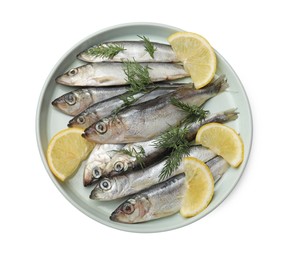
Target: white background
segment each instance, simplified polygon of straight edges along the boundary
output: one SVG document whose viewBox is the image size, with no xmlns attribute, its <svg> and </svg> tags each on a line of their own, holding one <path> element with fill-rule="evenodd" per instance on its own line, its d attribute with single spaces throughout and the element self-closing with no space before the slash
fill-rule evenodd
<svg viewBox="0 0 291 260">
<path fill-rule="evenodd" d="M 0 8 L 1 61 L 0 86 L 1 125 L 0 130 L 1 157 L 0 220 L 0 259 L 7 259 L 187 259 L 290 259 L 290 235 L 291 231 L 290 194 L 291 175 L 290 166 L 290 95 L 291 46 L 290 33 L 291 16 L 287 1 L 179 1 L 125 0 L 113 1 L 37 1 L 27 0 L 23 1 L 1 1 Z M 106 27 L 127 22 L 154 22 L 167 24 L 198 33 L 206 37 L 215 48 L 227 59 L 239 76 L 246 90 L 252 107 L 254 126 L 253 147 L 248 165 L 238 185 L 227 199 L 212 213 L 192 225 L 172 231 L 152 234 L 138 234 L 115 230 L 92 220 L 75 208 L 64 198 L 51 181 L 41 161 L 36 143 L 35 118 L 38 99 L 45 80 L 52 68 L 62 55 L 76 43 L 90 34 Z"/>
</svg>

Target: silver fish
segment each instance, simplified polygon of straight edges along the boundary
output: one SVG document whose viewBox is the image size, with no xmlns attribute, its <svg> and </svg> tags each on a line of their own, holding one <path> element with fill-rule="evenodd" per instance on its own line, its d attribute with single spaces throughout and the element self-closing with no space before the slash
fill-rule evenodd
<svg viewBox="0 0 291 260">
<path fill-rule="evenodd" d="M 127 144 L 123 147 L 121 151 L 116 151 L 112 158 L 105 166 L 102 170 L 102 176 L 119 174 L 128 171 L 139 168 L 141 164 L 146 167 L 157 161 L 169 153 L 165 148 L 159 147 L 154 146 L 156 139 L 150 141 Z M 226 111 L 209 115 L 205 119 L 200 122 L 196 122 L 188 125 L 189 132 L 187 137 L 188 141 L 193 141 L 199 128 L 204 125 L 211 122 L 224 123 L 237 119 L 238 115 L 234 108 Z"/>
<path fill-rule="evenodd" d="M 166 160 L 160 162 L 147 168 L 122 174 L 108 178 L 106 177 L 102 178 L 98 181 L 96 186 L 91 193 L 90 198 L 96 200 L 105 201 L 112 200 L 136 193 L 155 184 L 159 182 L 161 172 L 165 164 Z M 189 156 L 195 157 L 203 161 L 208 161 L 216 156 L 216 154 L 210 150 L 206 148 L 199 146 L 195 146 L 190 149 Z M 182 165 L 171 174 L 176 175 L 182 172 Z"/>
<path fill-rule="evenodd" d="M 94 179 L 97 179 L 101 177 L 101 173 L 100 168 L 105 167 L 104 165 L 105 165 L 111 160 L 112 154 L 116 150 L 122 149 L 121 148 L 125 145 L 117 144 L 96 144 L 96 145 L 92 151 L 86 163 L 86 164 L 83 176 L 83 185 L 86 186 L 91 184 Z"/>
<path fill-rule="evenodd" d="M 233 108 L 222 112 L 210 114 L 203 120 L 201 122 L 195 123 L 190 124 L 187 126 L 189 131 L 188 132 L 187 137 L 186 137 L 188 141 L 194 140 L 196 136 L 196 134 L 200 127 L 206 124 L 215 122 L 218 123 L 224 123 L 235 120 L 238 118 L 238 112 L 236 112 L 237 108 Z"/>
<path fill-rule="evenodd" d="M 115 96 L 120 95 L 124 93 L 129 90 L 124 86 L 117 86 L 119 87 L 105 88 L 83 88 L 79 89 L 66 93 L 52 101 L 52 105 L 58 109 L 62 112 L 68 115 L 75 116 L 77 115 L 93 104 Z"/>
<path fill-rule="evenodd" d="M 110 160 L 106 155 L 104 160 L 98 158 L 98 160 L 94 160 L 94 150 L 91 152 L 89 159 L 91 161 L 90 165 L 86 165 L 84 171 L 84 187 L 95 183 L 100 179 L 100 177 L 117 175 L 134 169 L 135 168 L 139 169 L 138 164 L 137 157 L 133 157 L 128 154 L 123 152 L 118 151 L 124 151 L 126 147 L 122 145 L 121 149 L 116 149 L 109 151 L 110 155 Z M 168 152 L 164 149 L 159 149 L 152 146 L 152 141 L 147 141 L 149 142 L 144 142 L 145 157 L 142 162 L 144 167 L 148 166 L 153 163 L 164 157 Z M 136 143 L 134 146 L 127 146 L 126 150 L 135 153 L 134 151 L 139 152 L 143 148 Z M 96 144 L 99 146 L 108 145 L 106 144 Z M 96 168 L 98 173 L 96 175 Z M 91 155 L 93 159 L 90 159 Z"/>
<path fill-rule="evenodd" d="M 229 168 L 230 166 L 221 156 L 217 156 L 215 157 L 206 163 L 208 167 L 209 167 L 214 179 L 215 184 L 220 179 Z"/>
<path fill-rule="evenodd" d="M 128 97 L 132 100 L 136 100 L 134 104 L 142 103 L 168 93 L 172 92 L 177 89 L 169 84 L 169 87 L 157 88 L 153 89 L 151 92 L 147 93 L 142 92 L 132 95 L 127 92 L 123 94 L 101 101 L 92 105 L 70 120 L 67 127 L 76 127 L 85 129 L 91 125 L 104 117 L 109 116 L 114 110 L 120 108 L 124 103 L 124 98 Z M 181 85 L 179 84 L 177 87 Z"/>
<path fill-rule="evenodd" d="M 124 202 L 111 214 L 110 218 L 112 221 L 124 223 L 138 223 L 160 218 L 172 215 L 176 213 L 180 210 L 182 203 L 183 198 L 186 191 L 185 173 L 180 173 L 164 182 L 156 184 L 148 189 L 137 194 L 133 196 Z"/>
<path fill-rule="evenodd" d="M 140 223 L 172 215 L 179 212 L 186 190 L 185 173 L 181 173 L 163 182 L 156 184 L 147 189 L 140 192 L 130 197 L 124 202 L 111 214 L 110 219 L 113 221 L 124 223 Z M 210 160 L 207 164 L 216 182 L 218 176 L 221 176 L 225 173 L 229 166 L 225 160 L 219 156 L 217 156 Z"/>
<path fill-rule="evenodd" d="M 70 69 L 69 71 L 62 75 L 56 78 L 56 82 L 60 84 L 71 86 L 107 86 L 124 85 L 128 84 L 124 70 L 124 63 L 93 63 L 85 65 L 79 67 Z M 188 77 L 189 75 L 184 69 L 182 65 L 178 64 L 170 63 L 139 63 L 144 67 L 148 67 L 149 75 L 152 82 L 155 82 L 167 80 L 173 80 Z"/>
<path fill-rule="evenodd" d="M 93 142 L 100 143 L 129 143 L 146 141 L 154 138 L 166 130 L 171 126 L 177 125 L 185 116 L 185 112 L 175 106 L 171 103 L 171 99 L 175 98 L 190 105 L 200 106 L 223 90 L 228 86 L 224 76 L 221 76 L 206 87 L 202 89 L 196 90 L 191 87 L 182 87 L 171 93 L 143 103 L 135 105 L 123 110 L 116 116 L 112 116 L 106 117 L 87 128 L 83 134 L 83 137 Z"/>
<path fill-rule="evenodd" d="M 179 62 L 175 54 L 170 45 L 153 42 L 152 43 L 155 50 L 153 59 L 150 55 L 145 49 L 144 42 L 142 41 L 115 41 L 113 42 L 106 42 L 100 45 L 96 45 L 91 47 L 83 52 L 80 53 L 77 57 L 81 60 L 88 62 L 119 62 L 126 61 L 131 60 L 129 61 L 144 62 Z M 123 48 L 124 50 L 121 51 L 112 58 L 102 57 L 92 54 L 94 48 L 111 46 L 113 45 L 118 46 Z"/>
</svg>

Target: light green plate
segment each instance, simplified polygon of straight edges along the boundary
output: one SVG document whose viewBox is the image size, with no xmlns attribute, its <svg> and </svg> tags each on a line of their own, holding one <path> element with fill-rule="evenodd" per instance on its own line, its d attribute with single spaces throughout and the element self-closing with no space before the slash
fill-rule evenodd
<svg viewBox="0 0 291 260">
<path fill-rule="evenodd" d="M 115 40 L 138 40 L 137 35 L 144 35 L 150 38 L 150 40 L 165 43 L 168 36 L 177 31 L 182 31 L 182 30 L 171 26 L 159 24 L 145 23 L 130 23 L 116 26 L 102 30 L 86 38 L 77 44 L 62 57 L 55 66 L 48 77 L 41 92 L 37 111 L 36 124 L 37 140 L 42 160 L 47 171 L 53 182 L 64 196 L 76 207 L 85 214 L 99 222 L 117 229 L 135 232 L 154 232 L 170 230 L 184 226 L 194 222 L 206 215 L 218 206 L 228 195 L 233 189 L 239 180 L 247 163 L 251 147 L 252 137 L 252 120 L 250 106 L 244 89 L 238 77 L 231 67 L 221 55 L 216 52 L 218 60 L 218 67 L 217 74 L 226 74 L 230 87 L 227 91 L 210 100 L 205 107 L 212 113 L 221 111 L 232 108 L 237 108 L 239 113 L 239 118 L 235 121 L 228 124 L 239 132 L 245 144 L 245 159 L 241 166 L 237 169 L 229 169 L 215 187 L 215 194 L 209 206 L 201 213 L 195 217 L 186 219 L 178 214 L 165 218 L 140 224 L 121 224 L 110 221 L 109 217 L 112 212 L 123 200 L 111 202 L 101 202 L 90 200 L 89 197 L 92 187 L 83 187 L 82 176 L 85 162 L 84 162 L 74 177 L 64 183 L 59 182 L 50 171 L 46 161 L 45 156 L 49 140 L 59 131 L 65 128 L 70 117 L 63 114 L 52 107 L 51 101 L 63 94 L 72 90 L 74 88 L 59 85 L 55 83 L 55 78 L 66 71 L 70 68 L 84 64 L 76 59 L 76 55 L 90 46 L 106 41 Z"/>
</svg>

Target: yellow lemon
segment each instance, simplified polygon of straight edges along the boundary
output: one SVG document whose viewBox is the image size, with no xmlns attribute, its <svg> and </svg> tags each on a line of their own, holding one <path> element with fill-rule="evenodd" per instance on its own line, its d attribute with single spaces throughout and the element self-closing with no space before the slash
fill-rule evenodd
<svg viewBox="0 0 291 260">
<path fill-rule="evenodd" d="M 183 159 L 183 163 L 184 171 L 186 175 L 186 180 L 187 190 L 182 202 L 182 206 L 180 210 L 180 214 L 184 217 L 192 217 L 198 214 L 206 208 L 209 204 L 213 196 L 214 192 L 214 180 L 209 168 L 205 163 L 193 157 L 187 157 Z"/>
<path fill-rule="evenodd" d="M 198 131 L 196 137 L 196 142 L 212 150 L 217 154 L 221 156 L 233 167 L 238 167 L 242 162 L 244 158 L 244 146 L 243 142 L 241 138 L 235 130 L 225 125 L 218 123 L 210 123 L 201 127 Z"/>
<path fill-rule="evenodd" d="M 69 128 L 63 130 L 59 132 L 50 140 L 47 151 L 47 161 L 50 169 L 55 176 L 62 181 L 64 181 L 75 173 L 81 162 L 86 158 L 93 148 L 94 144 L 89 142 L 81 136 L 84 130 L 75 128 Z"/>
<path fill-rule="evenodd" d="M 215 74 L 217 64 L 215 51 L 214 50 L 206 39 L 199 35 L 195 33 L 187 32 L 176 32 L 168 37 L 168 40 L 177 56 L 177 57 L 183 64 L 185 69 L 190 75 L 197 89 L 201 88 L 208 84 L 213 78 Z"/>
</svg>

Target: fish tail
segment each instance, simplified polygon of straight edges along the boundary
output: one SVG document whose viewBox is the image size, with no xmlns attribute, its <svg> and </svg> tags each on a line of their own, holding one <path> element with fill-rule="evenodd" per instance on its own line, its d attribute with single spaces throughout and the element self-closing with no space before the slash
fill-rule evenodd
<svg viewBox="0 0 291 260">
<path fill-rule="evenodd" d="M 229 85 L 228 83 L 225 75 L 224 74 L 220 76 L 213 82 L 214 85 L 219 86 L 220 86 L 220 88 L 219 93 L 225 91 L 228 87 L 229 89 Z"/>
<path fill-rule="evenodd" d="M 236 120 L 238 117 L 239 112 L 235 111 L 237 110 L 237 108 L 233 108 L 228 110 L 227 110 L 223 112 L 223 114 L 225 118 L 225 120 L 226 122 Z"/>
<path fill-rule="evenodd" d="M 228 88 L 229 88 L 229 84 L 228 83 L 225 75 L 224 74 L 220 76 L 212 81 L 209 85 L 204 88 L 199 89 L 203 92 L 205 91 L 205 93 L 213 93 L 211 94 L 215 95 L 222 92 Z"/>
</svg>

